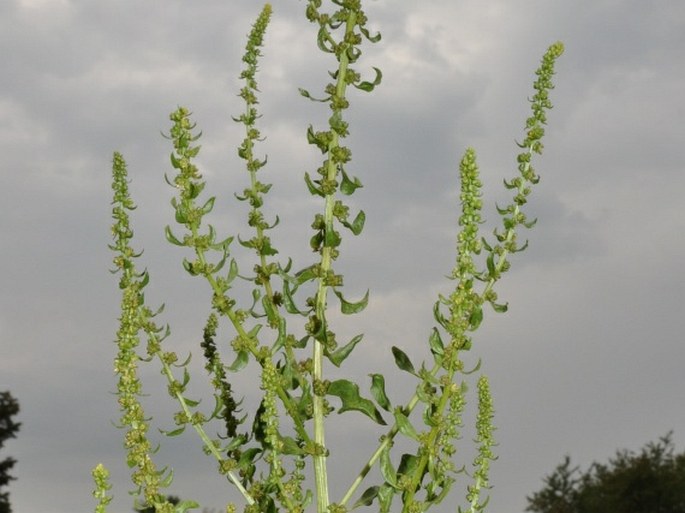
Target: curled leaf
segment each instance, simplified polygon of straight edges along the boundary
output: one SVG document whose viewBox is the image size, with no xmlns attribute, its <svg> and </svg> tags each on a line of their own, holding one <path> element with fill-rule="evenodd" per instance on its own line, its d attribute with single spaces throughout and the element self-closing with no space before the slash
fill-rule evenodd
<svg viewBox="0 0 685 513">
<path fill-rule="evenodd" d="M 373 500 L 378 496 L 379 486 L 373 486 L 366 489 L 360 497 L 355 503 L 352 507 L 352 509 L 356 509 L 360 506 L 370 506 L 373 502 Z"/>
<path fill-rule="evenodd" d="M 329 359 L 336 367 L 340 367 L 343 361 L 347 358 L 354 348 L 363 338 L 363 334 L 361 334 L 356 336 L 349 342 L 342 347 L 338 349 L 332 353 L 326 353 Z"/>
<path fill-rule="evenodd" d="M 385 390 L 385 380 L 383 375 L 374 373 L 375 374 L 371 374 L 372 382 L 371 388 L 371 392 L 374 398 L 379 405 L 386 411 L 390 411 L 391 405 L 390 401 L 387 396 Z"/>
<path fill-rule="evenodd" d="M 363 311 L 366 307 L 368 303 L 369 294 L 368 290 L 365 295 L 362 299 L 357 302 L 350 302 L 345 300 L 341 292 L 334 289 L 334 293 L 339 299 L 341 303 L 341 312 L 344 314 L 354 314 Z"/>
<path fill-rule="evenodd" d="M 342 401 L 342 405 L 338 412 L 339 413 L 353 410 L 361 412 L 379 424 L 386 425 L 386 423 L 378 410 L 371 401 L 360 396 L 358 384 L 342 379 L 331 382 L 327 392 L 328 395 L 339 397 Z"/>
</svg>

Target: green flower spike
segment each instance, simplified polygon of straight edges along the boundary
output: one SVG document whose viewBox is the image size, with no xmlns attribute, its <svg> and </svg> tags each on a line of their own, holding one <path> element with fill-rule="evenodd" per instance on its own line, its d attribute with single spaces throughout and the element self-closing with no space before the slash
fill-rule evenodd
<svg viewBox="0 0 685 513">
<path fill-rule="evenodd" d="M 120 325 L 117 335 L 118 354 L 115 360 L 115 371 L 119 376 L 117 387 L 117 393 L 122 414 L 120 422 L 127 430 L 124 441 L 127 452 L 127 461 L 130 467 L 135 467 L 132 477 L 133 483 L 138 487 L 137 492 L 142 493 L 146 504 L 152 504 L 162 499 L 159 489 L 165 484 L 162 480 L 163 471 L 158 471 L 152 459 L 152 446 L 147 438 L 148 422 L 138 398 L 141 394 L 142 386 L 137 375 L 137 368 L 139 359 L 136 349 L 139 344 L 139 333 L 150 321 L 151 313 L 145 308 L 143 290 L 149 279 L 146 272 L 137 274 L 134 259 L 138 256 L 128 243 L 134 235 L 130 227 L 128 212 L 135 208 L 128 191 L 127 170 L 125 161 L 119 153 L 115 153 L 113 160 L 113 177 L 114 205 L 112 213 L 115 220 L 112 230 L 116 242 L 109 247 L 117 253 L 114 261 L 117 272 L 121 272 L 120 285 L 122 293 Z M 98 480 L 104 476 L 103 470 L 98 470 Z"/>
<path fill-rule="evenodd" d="M 489 488 L 489 463 L 496 458 L 491 449 L 495 444 L 493 433 L 495 428 L 492 424 L 492 420 L 494 413 L 488 380 L 486 376 L 480 376 L 478 383 L 478 411 L 476 425 L 477 436 L 476 441 L 479 445 L 478 454 L 474 460 L 473 464 L 476 469 L 473 475 L 474 483 L 468 487 L 467 499 L 471 505 L 470 513 L 476 513 L 484 510 L 488 500 L 480 503 L 480 498 L 481 490 Z"/>
<path fill-rule="evenodd" d="M 98 464 L 92 471 L 92 475 L 95 485 L 95 489 L 93 492 L 93 496 L 97 499 L 98 503 L 95 509 L 95 513 L 107 513 L 107 505 L 111 502 L 112 497 L 107 495 L 107 492 L 111 489 L 111 485 L 109 482 L 109 472 L 102 464 Z"/>
</svg>

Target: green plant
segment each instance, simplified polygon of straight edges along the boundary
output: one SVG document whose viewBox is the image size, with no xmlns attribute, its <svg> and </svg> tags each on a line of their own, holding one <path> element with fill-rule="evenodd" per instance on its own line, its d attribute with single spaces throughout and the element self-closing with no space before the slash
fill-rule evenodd
<svg viewBox="0 0 685 513">
<path fill-rule="evenodd" d="M 215 409 L 204 413 L 185 392 L 190 378 L 186 362 L 162 345 L 170 330 L 157 325 L 155 313 L 146 305 L 143 292 L 150 279 L 147 271 L 137 270 L 129 213 L 135 207 L 129 194 L 127 166 L 121 154 L 114 153 L 113 172 L 114 261 L 123 293 L 115 368 L 119 376 L 118 394 L 128 462 L 142 505 L 167 513 L 199 507 L 193 500 L 170 504 L 160 491 L 171 483 L 171 473 L 156 468 L 147 432 L 150 426 L 138 398 L 143 390 L 136 370 L 140 362 L 157 361 L 167 379 L 169 393 L 177 402 L 176 427 L 165 433 L 174 437 L 190 427 L 197 432 L 219 469 L 243 496 L 246 513 L 286 511 L 303 512 L 313 503 L 317 513 L 339 513 L 376 503 L 381 512 L 388 512 L 398 496 L 404 513 L 422 512 L 445 499 L 460 470 L 453 460 L 461 427 L 469 374 L 477 370 L 466 368 L 461 356 L 471 348 L 471 334 L 481 325 L 484 304 L 502 312 L 494 286 L 510 265 L 509 256 L 526 248 L 517 241 L 518 228 L 533 226 L 522 211 L 532 186 L 539 182 L 530 158 L 541 151 L 555 61 L 564 49 L 556 42 L 543 56 L 518 161 L 519 175 L 504 184 L 515 195 L 510 205 L 497 208 L 504 221 L 491 242 L 481 237 L 481 183 L 474 149 L 467 149 L 460 164 L 461 204 L 453 293 L 438 298 L 433 309 L 436 324 L 427 340 L 432 362 L 417 367 L 399 347 L 390 348 L 397 367 L 416 379 L 416 393 L 404 404 L 392 404 L 385 388 L 384 374 L 372 373 L 368 398 L 353 379 L 327 379 L 326 365 L 340 367 L 362 339 L 361 335 L 339 342 L 330 319 L 331 302 L 345 315 L 357 314 L 367 306 L 369 294 L 354 302 L 343 295 L 343 277 L 334 270 L 345 231 L 358 236 L 364 228 L 365 212 L 351 213 L 344 200 L 363 184 L 347 171 L 352 151 L 342 143 L 350 130 L 344 116 L 350 88 L 371 93 L 383 78 L 378 67 L 368 82 L 352 66 L 360 58 L 362 41 L 377 42 L 381 35 L 370 33 L 360 0 L 331 0 L 333 12 L 323 12 L 321 0 L 308 0 L 305 17 L 318 27 L 317 46 L 338 62 L 321 99 L 301 89 L 301 96 L 329 105 L 330 117 L 324 130 L 306 129 L 307 141 L 322 153 L 322 162 L 315 174 L 303 174 L 307 191 L 321 201 L 321 210 L 312 221 L 311 247 L 315 260 L 297 268 L 290 259 L 282 261 L 269 235 L 280 220 L 267 220 L 262 207 L 272 186 L 259 180 L 266 160 L 259 157 L 257 65 L 272 8 L 267 3 L 251 30 L 244 58 L 243 114 L 233 119 L 244 126 L 246 136 L 237 150 L 248 171 L 249 184 L 237 198 L 248 205 L 249 238 L 222 237 L 204 218 L 213 210 L 215 198 L 203 196 L 205 182 L 194 160 L 200 151 L 199 134 L 187 108 L 180 107 L 171 114 L 172 166 L 176 174 L 166 181 L 178 191 L 172 203 L 177 226 L 164 229 L 169 242 L 186 251 L 182 267 L 191 275 L 206 281 L 211 291 L 211 307 L 201 344 L 214 391 Z M 335 411 L 362 414 L 377 424 L 390 426 L 343 496 L 332 502 L 328 486 L 329 472 L 325 419 Z M 477 451 L 467 495 L 468 511 L 481 511 L 487 502 L 482 492 L 489 487 L 489 464 L 493 457 L 493 410 L 487 377 L 477 378 Z M 243 370 L 250 360 L 259 365 L 262 399 L 255 413 L 242 412 L 228 375 Z M 94 472 L 99 511 L 104 511 L 109 500 L 106 470 L 99 465 Z M 235 334 L 229 345 L 216 341 L 219 322 L 226 322 Z M 399 436 L 414 444 L 414 451 L 394 456 L 393 445 Z M 233 291 L 240 280 L 249 283 L 252 292 L 247 302 Z M 376 464 L 383 480 L 359 490 Z M 254 255 L 250 264 L 238 263 L 238 245 Z M 313 468 L 314 490 L 307 488 L 306 466 Z M 137 353 L 141 335 L 147 340 L 145 355 Z M 221 422 L 221 433 L 211 437 L 208 431 Z M 230 346 L 232 364 L 223 363 Z"/>
</svg>

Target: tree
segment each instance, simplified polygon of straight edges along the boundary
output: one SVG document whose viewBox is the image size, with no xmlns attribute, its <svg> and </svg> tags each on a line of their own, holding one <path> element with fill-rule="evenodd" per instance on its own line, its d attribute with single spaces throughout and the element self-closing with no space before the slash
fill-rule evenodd
<svg viewBox="0 0 685 513">
<path fill-rule="evenodd" d="M 19 412 L 19 403 L 8 391 L 0 393 L 0 450 L 8 438 L 14 438 L 21 424 L 13 421 L 11 418 Z M 8 457 L 0 462 L 0 488 L 7 486 L 10 480 L 16 479 L 9 474 L 17 460 Z M 9 492 L 0 493 L 0 513 L 11 513 L 12 509 L 9 500 Z"/>
<path fill-rule="evenodd" d="M 675 454 L 671 432 L 657 441 L 649 443 L 638 453 L 625 450 L 620 451 L 606 464 L 593 463 L 586 472 L 581 472 L 578 467 L 570 468 L 570 457 L 566 456 L 563 463 L 557 466 L 554 472 L 544 479 L 545 487 L 527 498 L 528 504 L 527 511 L 541 513 L 685 513 L 685 453 Z"/>
</svg>

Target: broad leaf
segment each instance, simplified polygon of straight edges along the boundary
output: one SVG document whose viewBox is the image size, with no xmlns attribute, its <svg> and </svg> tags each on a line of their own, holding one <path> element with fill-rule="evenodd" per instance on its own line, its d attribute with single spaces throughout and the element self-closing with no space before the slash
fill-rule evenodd
<svg viewBox="0 0 685 513">
<path fill-rule="evenodd" d="M 354 410 L 363 413 L 376 422 L 382 425 L 386 425 L 386 423 L 372 401 L 361 397 L 359 393 L 359 389 L 358 385 L 347 380 L 341 379 L 332 382 L 328 388 L 327 395 L 335 396 L 340 398 L 342 402 L 342 406 L 337 413 Z"/>
</svg>

